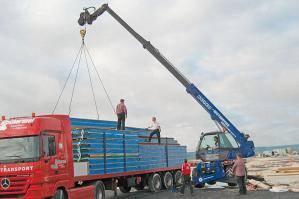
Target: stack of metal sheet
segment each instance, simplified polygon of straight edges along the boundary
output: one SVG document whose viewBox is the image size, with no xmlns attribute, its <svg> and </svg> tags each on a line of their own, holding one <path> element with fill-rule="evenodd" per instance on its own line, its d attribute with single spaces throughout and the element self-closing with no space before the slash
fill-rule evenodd
<svg viewBox="0 0 299 199">
<path fill-rule="evenodd" d="M 157 168 L 171 167 L 180 165 L 186 157 L 186 147 L 178 145 L 177 141 L 172 138 L 161 138 L 161 144 L 158 144 L 158 140 L 155 136 L 150 143 L 148 140 L 150 131 L 139 128 L 126 128 L 126 130 L 122 131 L 115 130 L 116 123 L 109 121 L 91 120 L 71 118 L 72 127 L 73 149 L 73 153 L 74 161 L 81 162 L 87 162 L 89 169 L 88 174 L 100 174 L 119 173 L 133 171 L 156 169 Z"/>
</svg>

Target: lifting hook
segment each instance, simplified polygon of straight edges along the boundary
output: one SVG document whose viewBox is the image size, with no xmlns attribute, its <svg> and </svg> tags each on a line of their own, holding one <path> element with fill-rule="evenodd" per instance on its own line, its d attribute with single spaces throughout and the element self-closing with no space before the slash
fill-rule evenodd
<svg viewBox="0 0 299 199">
<path fill-rule="evenodd" d="M 81 37 L 84 44 L 84 40 L 86 33 L 86 29 L 81 29 L 80 32 Z"/>
</svg>

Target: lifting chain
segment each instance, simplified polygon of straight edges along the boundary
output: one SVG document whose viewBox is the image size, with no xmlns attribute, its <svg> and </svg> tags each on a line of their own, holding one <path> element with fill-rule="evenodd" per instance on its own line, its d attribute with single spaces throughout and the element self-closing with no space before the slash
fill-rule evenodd
<svg viewBox="0 0 299 199">
<path fill-rule="evenodd" d="M 95 71 L 97 77 L 99 82 L 103 89 L 105 93 L 109 103 L 114 113 L 115 113 L 114 107 L 111 99 L 101 77 L 100 76 L 99 72 L 96 67 L 88 49 L 85 44 L 84 40 L 86 35 L 86 26 L 85 28 L 80 30 L 80 35 L 82 39 L 82 43 L 80 47 L 79 51 L 72 66 L 67 78 L 61 91 L 57 101 L 52 112 L 53 115 L 55 111 L 60 101 L 60 100 L 72 73 L 75 69 L 75 77 L 72 90 L 71 97 L 69 105 L 69 115 L 71 114 L 71 110 L 73 98 L 74 97 L 75 87 L 77 82 L 78 74 L 79 69 L 82 55 L 84 56 L 89 78 L 94 103 L 97 115 L 97 119 L 99 119 L 99 112 L 95 94 L 94 89 L 93 83 L 91 75 L 91 70 Z M 89 68 L 88 57 L 92 67 L 93 68 Z M 78 66 L 77 66 L 76 70 L 75 68 L 76 62 Z"/>
</svg>

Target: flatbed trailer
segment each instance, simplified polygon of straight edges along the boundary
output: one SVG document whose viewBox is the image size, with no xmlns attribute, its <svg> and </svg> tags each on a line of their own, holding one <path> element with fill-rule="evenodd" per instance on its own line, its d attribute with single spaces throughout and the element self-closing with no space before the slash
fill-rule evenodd
<svg viewBox="0 0 299 199">
<path fill-rule="evenodd" d="M 163 188 L 170 189 L 173 184 L 180 184 L 180 165 L 186 157 L 186 147 L 181 145 L 172 138 L 161 138 L 161 144 L 157 143 L 157 138 L 148 143 L 148 136 L 150 132 L 145 129 L 128 127 L 124 130 L 115 130 L 116 122 L 111 121 L 70 118 L 66 115 L 45 115 L 20 118 L 4 119 L 0 124 L 0 166 L 0 198 L 72 198 L 94 198 L 98 199 L 105 198 L 105 190 L 114 190 L 118 187 L 124 193 L 129 192 L 132 187 L 141 190 L 147 185 L 151 191 L 155 192 Z"/>
</svg>

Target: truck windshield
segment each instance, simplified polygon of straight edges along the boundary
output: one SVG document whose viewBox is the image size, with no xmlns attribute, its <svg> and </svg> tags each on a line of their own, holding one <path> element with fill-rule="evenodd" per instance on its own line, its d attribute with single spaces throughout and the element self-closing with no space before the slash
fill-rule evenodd
<svg viewBox="0 0 299 199">
<path fill-rule="evenodd" d="M 39 137 L 40 136 L 30 136 L 28 137 L 12 138 L 8 138 L 0 139 L 0 163 L 6 163 L 25 162 L 29 162 L 36 161 L 38 160 L 40 156 Z"/>
</svg>

